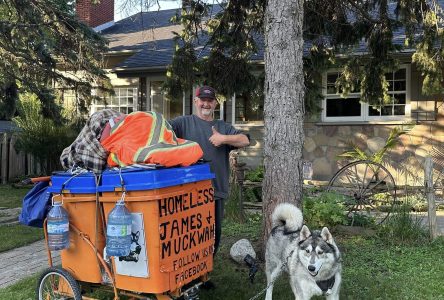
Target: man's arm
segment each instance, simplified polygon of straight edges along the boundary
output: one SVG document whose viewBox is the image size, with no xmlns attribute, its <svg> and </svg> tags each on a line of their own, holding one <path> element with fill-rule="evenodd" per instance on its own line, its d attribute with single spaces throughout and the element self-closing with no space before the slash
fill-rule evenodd
<svg viewBox="0 0 444 300">
<path fill-rule="evenodd" d="M 225 135 L 221 134 L 213 127 L 212 130 L 213 130 L 213 134 L 209 139 L 209 140 L 214 146 L 218 147 L 224 144 L 232 146 L 238 148 L 247 147 L 250 143 L 249 138 L 244 134 Z"/>
</svg>

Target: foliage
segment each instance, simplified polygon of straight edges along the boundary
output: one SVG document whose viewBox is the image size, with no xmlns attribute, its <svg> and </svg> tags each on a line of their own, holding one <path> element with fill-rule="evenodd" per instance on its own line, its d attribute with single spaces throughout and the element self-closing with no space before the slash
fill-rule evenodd
<svg viewBox="0 0 444 300">
<path fill-rule="evenodd" d="M 69 145 L 75 137 L 76 133 L 67 125 L 56 125 L 54 121 L 47 118 L 40 114 L 41 105 L 36 96 L 31 94 L 20 95 L 19 116 L 14 118 L 13 120 L 20 130 L 17 133 L 16 149 L 23 152 L 32 154 L 42 166 L 45 174 L 58 168 L 60 155 L 63 149 Z"/>
<path fill-rule="evenodd" d="M 411 213 L 411 205 L 398 205 L 379 229 L 379 237 L 388 244 L 398 245 L 401 243 L 406 245 L 419 244 L 423 243 L 427 241 L 428 234 L 421 217 Z"/>
<path fill-rule="evenodd" d="M 75 1 L 54 0 L 36 1 L 6 0 L 0 2 L 0 96 L 1 118 L 9 118 L 14 116 L 18 93 L 33 92 L 41 102 L 41 111 L 43 116 L 59 121 L 61 117 L 59 108 L 55 103 L 54 86 L 62 86 L 66 88 L 76 89 L 80 94 L 80 99 L 91 99 L 91 88 L 93 84 L 104 90 L 108 89 L 107 84 L 108 80 L 103 69 L 102 56 L 97 54 L 107 50 L 107 41 L 77 18 L 75 12 Z M 86 103 L 79 103 L 79 109 L 85 108 Z"/>
<path fill-rule="evenodd" d="M 243 192 L 244 202 L 262 202 L 262 188 L 260 187 L 246 187 Z"/>
<path fill-rule="evenodd" d="M 402 197 L 397 197 L 397 201 L 399 205 L 402 205 L 406 207 L 409 207 L 411 211 L 418 212 L 424 212 L 428 210 L 428 206 L 426 197 L 425 196 L 421 191 L 410 191 L 409 193 Z"/>
<path fill-rule="evenodd" d="M 324 192 L 314 197 L 308 197 L 304 198 L 303 205 L 304 222 L 310 227 L 318 228 L 326 226 L 331 228 L 336 225 L 343 224 L 344 226 L 347 222 L 346 218 L 344 214 L 344 207 L 340 197 L 337 194 L 329 192 Z"/>
<path fill-rule="evenodd" d="M 245 179 L 254 182 L 262 182 L 262 181 L 264 177 L 264 167 L 265 166 L 261 165 L 252 170 L 246 172 L 245 177 Z"/>
<path fill-rule="evenodd" d="M 424 75 L 423 91 L 426 95 L 442 92 L 444 57 L 444 50 L 443 10 L 435 0 L 402 0 L 390 1 L 370 0 L 366 1 L 336 0 L 332 1 L 313 0 L 304 2 L 304 40 L 308 46 L 304 55 L 305 105 L 308 112 L 319 112 L 321 73 L 331 66 L 343 67 L 343 70 L 335 85 L 341 94 L 345 95 L 352 90 L 361 90 L 361 100 L 376 107 L 391 100 L 388 94 L 388 84 L 384 74 L 396 70 L 401 62 L 393 54 L 408 49 L 414 49 L 413 60 Z M 190 0 L 185 2 L 180 15 L 175 17 L 173 21 L 182 24 L 184 29 L 178 36 L 179 43 L 170 70 L 170 86 L 174 86 L 176 90 L 187 90 L 197 80 L 214 86 L 225 95 L 240 94 L 255 86 L 253 73 L 254 55 L 264 48 L 260 35 L 265 31 L 264 24 L 266 1 L 220 1 L 218 5 L 211 5 L 202 0 Z M 394 32 L 398 32 L 405 28 L 406 36 L 404 45 L 393 43 Z M 364 46 L 368 48 L 368 55 L 353 58 L 353 53 Z M 179 64 L 183 58 L 180 49 L 185 49 L 188 57 L 185 69 Z M 347 60 L 337 58 L 346 56 L 352 58 Z M 200 78 L 194 76 L 196 71 Z M 303 55 L 302 51 L 295 55 Z"/>
<path fill-rule="evenodd" d="M 393 149 L 398 145 L 399 141 L 399 137 L 404 134 L 411 130 L 412 126 L 404 126 L 400 127 L 395 127 L 391 130 L 389 135 L 383 147 L 377 151 L 373 153 L 369 154 L 362 150 L 356 145 L 350 142 L 349 150 L 347 150 L 343 153 L 337 156 L 341 158 L 346 158 L 352 160 L 368 160 L 377 163 L 382 163 L 385 156 L 389 151 Z"/>
<path fill-rule="evenodd" d="M 353 213 L 353 214 L 347 217 L 347 225 L 352 226 L 369 227 L 373 227 L 375 224 L 375 218 L 365 214 Z"/>
</svg>

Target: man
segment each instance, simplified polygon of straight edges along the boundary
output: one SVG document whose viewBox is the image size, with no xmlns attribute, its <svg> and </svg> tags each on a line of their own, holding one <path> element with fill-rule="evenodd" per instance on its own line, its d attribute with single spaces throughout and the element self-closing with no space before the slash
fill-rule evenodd
<svg viewBox="0 0 444 300">
<path fill-rule="evenodd" d="M 221 233 L 221 226 L 224 209 L 224 200 L 228 197 L 229 175 L 229 152 L 234 149 L 248 146 L 250 142 L 248 136 L 221 120 L 214 120 L 214 111 L 217 105 L 215 90 L 211 87 L 207 86 L 203 86 L 197 89 L 194 103 L 196 110 L 195 115 L 180 116 L 170 121 L 173 129 L 177 137 L 197 142 L 201 147 L 203 151 L 205 160 L 210 162 L 210 167 L 216 177 L 213 181 L 213 185 L 215 189 L 215 246 L 214 253 L 218 250 Z"/>
</svg>

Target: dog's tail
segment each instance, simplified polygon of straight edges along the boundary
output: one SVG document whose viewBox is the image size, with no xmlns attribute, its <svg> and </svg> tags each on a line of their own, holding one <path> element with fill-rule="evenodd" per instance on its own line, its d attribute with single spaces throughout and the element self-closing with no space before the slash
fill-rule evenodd
<svg viewBox="0 0 444 300">
<path fill-rule="evenodd" d="M 303 217 L 302 213 L 300 209 L 294 205 L 289 203 L 282 203 L 277 205 L 272 215 L 272 227 L 280 226 L 284 226 L 284 231 L 290 233 L 298 230 L 302 228 L 303 222 Z"/>
</svg>

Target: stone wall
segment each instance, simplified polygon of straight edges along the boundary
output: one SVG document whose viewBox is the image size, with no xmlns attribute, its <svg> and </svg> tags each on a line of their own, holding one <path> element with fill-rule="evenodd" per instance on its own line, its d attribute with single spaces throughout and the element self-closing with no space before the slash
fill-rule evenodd
<svg viewBox="0 0 444 300">
<path fill-rule="evenodd" d="M 376 123 L 346 124 L 336 125 L 317 122 L 305 122 L 305 141 L 303 151 L 303 160 L 311 162 L 313 171 L 312 180 L 329 181 L 340 168 L 349 162 L 337 157 L 348 149 L 350 143 L 354 143 L 361 149 L 369 153 L 373 153 L 383 147 L 392 129 L 397 126 L 410 126 L 411 130 L 406 134 L 400 137 L 398 146 L 387 154 L 384 164 L 390 172 L 398 185 L 408 184 L 413 185 L 423 185 L 424 160 L 427 155 L 432 156 L 434 164 L 435 174 L 434 178 L 439 180 L 444 179 L 444 174 L 440 174 L 444 168 L 444 109 L 439 101 L 436 121 L 418 121 L 414 120 L 404 123 Z M 252 145 L 239 151 L 239 161 L 247 163 L 248 167 L 252 169 L 263 163 L 263 126 L 242 126 L 242 130 L 249 132 L 252 139 Z"/>
<path fill-rule="evenodd" d="M 349 149 L 351 142 L 367 153 L 374 153 L 383 147 L 392 129 L 397 126 L 405 126 L 409 125 L 413 128 L 406 134 L 400 137 L 398 146 L 387 154 L 384 164 L 389 170 L 398 184 L 423 185 L 424 160 L 427 155 L 432 156 L 436 173 L 435 178 L 439 175 L 443 178 L 444 174 L 438 175 L 444 169 L 444 111 L 443 107 L 438 107 L 437 121 L 418 122 L 414 121 L 407 124 L 392 124 L 384 123 L 374 124 L 330 125 L 318 123 L 305 123 L 305 140 L 303 152 L 303 159 L 312 162 L 313 170 L 313 180 L 330 180 L 334 174 L 338 170 L 348 162 L 338 157 L 338 155 Z"/>
</svg>

